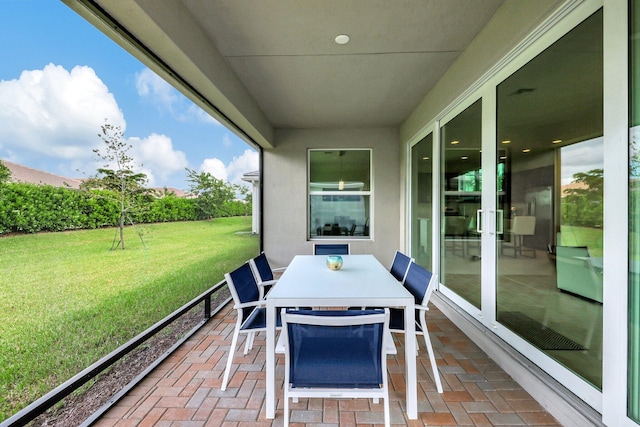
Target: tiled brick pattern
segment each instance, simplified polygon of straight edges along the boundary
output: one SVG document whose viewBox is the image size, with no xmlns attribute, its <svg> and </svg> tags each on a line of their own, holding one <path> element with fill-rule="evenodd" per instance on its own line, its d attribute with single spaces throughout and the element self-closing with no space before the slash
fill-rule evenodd
<svg viewBox="0 0 640 427">
<path fill-rule="evenodd" d="M 96 424 L 101 427 L 123 426 L 190 427 L 253 427 L 282 426 L 283 417 L 282 391 L 279 395 L 275 421 L 265 418 L 264 333 L 256 337 L 253 350 L 244 356 L 241 342 L 238 347 L 228 388 L 224 393 L 219 390 L 235 322 L 235 313 L 227 307 L 192 337 L 123 399 Z M 444 394 L 437 393 L 423 340 L 418 359 L 418 420 L 407 420 L 404 408 L 404 369 L 403 336 L 396 340 L 398 354 L 388 358 L 391 420 L 393 425 L 412 426 L 560 426 L 556 420 L 436 309 L 432 308 L 428 315 L 429 328 L 443 382 Z M 382 406 L 369 400 L 301 399 L 298 403 L 291 403 L 291 427 L 370 426 L 383 424 Z M 283 359 L 279 356 L 276 376 L 283 379 Z"/>
</svg>

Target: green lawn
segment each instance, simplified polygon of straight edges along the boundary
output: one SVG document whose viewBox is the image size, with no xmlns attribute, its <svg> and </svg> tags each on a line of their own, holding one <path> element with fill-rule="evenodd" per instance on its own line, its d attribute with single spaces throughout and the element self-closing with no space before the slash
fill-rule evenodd
<svg viewBox="0 0 640 427">
<path fill-rule="evenodd" d="M 572 226 L 567 226 L 563 225 L 561 228 L 561 244 L 565 246 L 587 246 L 592 257 L 603 257 L 603 228 L 596 228 Z"/>
<path fill-rule="evenodd" d="M 235 217 L 199 222 L 188 222 L 145 225 L 143 229 L 146 250 L 133 229 L 127 229 L 125 237 L 127 250 L 110 250 L 116 230 L 108 229 L 12 236 L 0 238 L 0 362 L 0 421 L 5 419 L 158 321 L 221 280 L 224 274 L 258 253 L 258 238 L 249 234 L 251 225 L 250 218 Z"/>
</svg>

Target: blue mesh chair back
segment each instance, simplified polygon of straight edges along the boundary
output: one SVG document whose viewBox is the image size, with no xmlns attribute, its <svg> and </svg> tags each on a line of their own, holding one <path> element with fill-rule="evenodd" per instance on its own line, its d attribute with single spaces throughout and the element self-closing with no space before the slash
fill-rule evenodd
<svg viewBox="0 0 640 427">
<path fill-rule="evenodd" d="M 242 304 L 257 301 L 260 299 L 260 293 L 254 276 L 249 264 L 245 263 L 240 267 L 230 273 L 229 274 L 233 282 L 227 285 L 233 286 L 235 293 L 233 296 L 238 298 L 237 304 Z M 247 307 L 242 310 L 243 314 L 243 319 L 246 319 L 255 307 Z"/>
<path fill-rule="evenodd" d="M 257 268 L 261 281 L 266 282 L 264 281 L 269 281 L 274 279 L 273 272 L 264 252 L 261 253 L 253 259 L 254 263 Z"/>
<path fill-rule="evenodd" d="M 289 375 L 289 382 L 292 387 L 364 388 L 379 388 L 383 381 L 380 355 L 382 350 L 384 322 L 376 323 L 338 326 L 333 326 L 297 323 L 287 323 L 288 342 L 291 353 Z M 308 316 L 358 316 L 374 314 L 384 314 L 383 310 L 355 310 L 349 311 L 315 310 L 299 310 L 290 313 Z"/>
<path fill-rule="evenodd" d="M 396 251 L 390 270 L 391 274 L 399 281 L 402 282 L 404 279 L 412 259 L 408 256 L 399 251 Z"/>
<path fill-rule="evenodd" d="M 427 294 L 432 277 L 432 273 L 414 262 L 411 262 L 404 278 L 404 286 L 414 297 L 416 304 L 421 305 Z"/>
<path fill-rule="evenodd" d="M 349 244 L 345 243 L 346 244 L 314 244 L 314 255 L 349 255 L 350 251 Z"/>
<path fill-rule="evenodd" d="M 388 309 L 371 310 L 293 310 L 282 309 L 283 331 L 286 335 L 285 344 L 284 426 L 287 427 L 289 422 L 289 399 L 301 397 L 366 398 L 383 399 L 384 407 L 384 425 L 390 426 L 388 386 L 386 363 L 385 337 L 388 333 Z"/>
</svg>

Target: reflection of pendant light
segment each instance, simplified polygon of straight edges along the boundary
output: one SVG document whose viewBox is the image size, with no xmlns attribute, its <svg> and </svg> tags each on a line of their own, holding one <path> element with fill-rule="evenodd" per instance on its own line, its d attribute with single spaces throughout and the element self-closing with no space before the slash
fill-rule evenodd
<svg viewBox="0 0 640 427">
<path fill-rule="evenodd" d="M 340 190 L 344 190 L 344 181 L 342 178 L 342 158 L 343 152 L 341 151 L 339 151 L 339 165 L 340 179 L 338 185 L 338 189 Z"/>
</svg>

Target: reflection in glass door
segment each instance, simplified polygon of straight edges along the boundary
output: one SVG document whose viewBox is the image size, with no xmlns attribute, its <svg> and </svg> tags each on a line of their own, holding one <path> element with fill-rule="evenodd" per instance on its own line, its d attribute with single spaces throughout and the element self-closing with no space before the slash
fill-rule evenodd
<svg viewBox="0 0 640 427">
<path fill-rule="evenodd" d="M 412 234 L 411 239 L 412 244 L 411 255 L 418 264 L 430 270 L 432 269 L 432 237 L 431 230 L 433 222 L 432 217 L 433 208 L 432 191 L 433 134 L 429 134 L 411 148 L 411 208 L 412 218 L 411 230 Z"/>
<path fill-rule="evenodd" d="M 442 171 L 441 230 L 441 283 L 477 308 L 481 307 L 481 269 L 480 220 L 482 176 L 481 163 L 481 152 L 482 137 L 481 132 L 482 104 L 480 99 L 441 128 Z"/>
<path fill-rule="evenodd" d="M 598 388 L 602 386 L 603 216 L 603 95 L 602 12 L 597 12 L 500 84 L 497 89 L 497 166 L 498 174 L 497 211 L 503 211 L 504 236 L 497 241 L 496 319 L 500 323 Z"/>
</svg>

